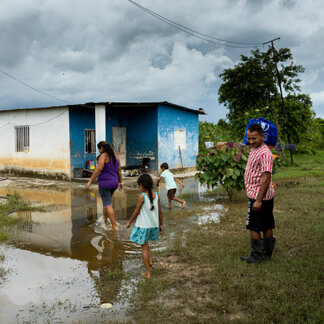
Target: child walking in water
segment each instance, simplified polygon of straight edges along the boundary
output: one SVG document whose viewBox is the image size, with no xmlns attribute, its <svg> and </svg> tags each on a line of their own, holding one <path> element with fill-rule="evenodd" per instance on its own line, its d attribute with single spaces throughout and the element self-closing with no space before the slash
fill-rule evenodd
<svg viewBox="0 0 324 324">
<path fill-rule="evenodd" d="M 175 182 L 175 181 L 179 183 L 183 189 L 184 185 L 179 179 L 175 178 L 173 174 L 169 171 L 169 167 L 167 163 L 162 163 L 160 167 L 162 171 L 161 176 L 158 178 L 157 183 L 157 187 L 162 178 L 164 179 L 166 186 L 168 200 L 169 208 L 170 210 L 172 207 L 172 200 L 176 201 L 180 203 L 181 203 L 181 206 L 183 209 L 186 203 L 185 201 L 175 197 L 177 186 Z"/>
<path fill-rule="evenodd" d="M 130 241 L 141 244 L 143 261 L 145 266 L 146 272 L 142 274 L 146 278 L 150 279 L 151 275 L 150 269 L 153 264 L 150 253 L 150 248 L 148 242 L 150 240 L 159 240 L 159 233 L 163 233 L 163 222 L 162 211 L 158 194 L 152 192 L 153 181 L 150 175 L 146 174 L 142 174 L 137 181 L 141 193 L 138 200 L 136 208 L 126 225 L 126 229 L 130 227 L 133 220 L 137 219 L 130 235 Z"/>
</svg>

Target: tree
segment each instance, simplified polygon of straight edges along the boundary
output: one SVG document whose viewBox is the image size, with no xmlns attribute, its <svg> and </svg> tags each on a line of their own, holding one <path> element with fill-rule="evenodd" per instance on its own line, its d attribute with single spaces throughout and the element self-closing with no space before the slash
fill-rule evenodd
<svg viewBox="0 0 324 324">
<path fill-rule="evenodd" d="M 232 125 L 233 135 L 243 137 L 247 121 L 251 118 L 265 117 L 277 125 L 279 131 L 279 135 L 283 141 L 287 141 L 288 135 L 297 143 L 301 140 L 303 131 L 306 131 L 310 124 L 314 115 L 311 109 L 312 104 L 309 95 L 295 94 L 300 91 L 298 74 L 304 72 L 304 68 L 300 65 L 294 65 L 293 58 L 289 48 L 284 48 L 275 51 L 276 57 L 279 69 L 281 84 L 286 94 L 284 101 L 286 113 L 283 110 L 277 84 L 277 79 L 272 49 L 270 48 L 266 53 L 259 50 L 252 51 L 252 56 L 248 57 L 241 54 L 241 61 L 233 68 L 225 69 L 220 75 L 223 82 L 219 89 L 219 102 L 224 104 L 230 110 L 227 116 L 229 121 Z"/>
<path fill-rule="evenodd" d="M 199 153 L 206 153 L 208 150 L 205 145 L 205 142 L 211 142 L 214 144 L 211 146 L 216 146 L 218 141 L 219 142 L 223 142 L 230 141 L 233 139 L 232 138 L 230 134 L 229 128 L 226 127 L 226 121 L 222 124 L 219 123 L 216 125 L 213 123 L 205 121 L 206 122 L 199 122 Z"/>
</svg>

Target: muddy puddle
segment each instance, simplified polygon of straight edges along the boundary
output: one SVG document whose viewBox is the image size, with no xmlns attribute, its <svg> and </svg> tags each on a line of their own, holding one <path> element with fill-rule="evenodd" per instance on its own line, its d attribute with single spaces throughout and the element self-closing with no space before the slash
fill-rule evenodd
<svg viewBox="0 0 324 324">
<path fill-rule="evenodd" d="M 128 320 L 128 303 L 125 296 L 135 293 L 129 285 L 129 281 L 141 280 L 139 275 L 144 270 L 141 258 L 141 250 L 139 246 L 129 241 L 130 230 L 124 227 L 134 210 L 139 193 L 136 188 L 114 193 L 113 204 L 120 230 L 116 232 L 109 227 L 104 229 L 102 218 L 102 204 L 98 191 L 94 189 L 89 191 L 84 189 L 84 183 L 69 187 L 63 181 L 61 186 L 57 182 L 40 181 L 40 183 L 23 183 L 4 185 L 0 186 L 0 196 L 4 196 L 9 192 L 15 191 L 36 205 L 41 207 L 40 211 L 29 211 L 19 214 L 28 221 L 16 235 L 14 241 L 9 245 L 0 245 L 0 323 L 83 323 Z M 187 204 L 183 211 L 177 203 L 173 203 L 173 209 L 168 211 L 165 187 L 161 186 L 157 189 L 160 194 L 164 218 L 164 233 L 158 242 L 150 244 L 152 253 L 165 249 L 176 240 L 182 240 L 184 233 L 197 224 L 202 226 L 209 222 L 218 222 L 224 213 L 223 205 L 215 204 L 215 200 L 205 188 L 192 178 L 184 179 L 185 188 L 177 191 L 177 196 L 186 200 Z M 100 308 L 101 303 L 110 303 L 114 306 L 110 310 Z M 110 273 L 114 275 L 109 282 L 111 287 L 106 284 Z M 125 281 L 125 274 L 129 277 Z"/>
</svg>

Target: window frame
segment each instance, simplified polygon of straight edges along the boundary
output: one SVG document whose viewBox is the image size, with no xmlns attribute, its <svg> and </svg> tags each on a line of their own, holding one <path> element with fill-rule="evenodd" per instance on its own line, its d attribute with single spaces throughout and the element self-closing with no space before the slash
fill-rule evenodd
<svg viewBox="0 0 324 324">
<path fill-rule="evenodd" d="M 91 154 L 96 153 L 96 129 L 85 129 L 84 132 L 84 150 L 86 154 Z M 87 151 L 89 143 L 90 141 L 91 148 L 91 152 L 89 152 Z M 92 141 L 93 139 L 93 143 Z"/>
<path fill-rule="evenodd" d="M 19 153 L 21 152 L 25 152 L 25 153 L 29 152 L 30 148 L 30 126 L 28 125 L 21 125 L 17 126 L 14 126 L 15 132 L 15 152 Z"/>
</svg>

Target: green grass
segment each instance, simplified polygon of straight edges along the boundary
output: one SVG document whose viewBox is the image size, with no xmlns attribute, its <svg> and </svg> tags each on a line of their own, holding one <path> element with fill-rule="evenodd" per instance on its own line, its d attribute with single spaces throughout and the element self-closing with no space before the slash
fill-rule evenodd
<svg viewBox="0 0 324 324">
<path fill-rule="evenodd" d="M 0 204 L 0 243 L 8 240 L 13 231 L 18 225 L 23 223 L 25 221 L 19 217 L 13 216 L 13 212 L 17 212 L 20 211 L 34 209 L 30 205 L 30 203 L 23 199 L 18 193 L 12 193 L 7 195 L 9 199 L 5 202 Z"/>
<path fill-rule="evenodd" d="M 294 154 L 293 157 L 294 164 L 287 166 L 281 168 L 274 176 L 274 180 L 282 179 L 295 178 L 295 179 L 311 177 L 324 176 L 324 166 L 323 168 L 324 160 L 324 151 L 317 151 L 315 155 L 299 154 Z M 290 157 L 287 153 L 286 159 L 290 161 Z"/>
<path fill-rule="evenodd" d="M 222 199 L 228 209 L 226 215 L 219 224 L 193 227 L 185 236 L 185 241 L 177 241 L 167 250 L 156 255 L 160 263 L 153 267 L 151 281 L 138 281 L 136 292 L 136 303 L 131 303 L 131 310 L 138 322 L 177 323 L 324 323 L 323 283 L 324 245 L 324 202 L 323 198 L 324 186 L 323 166 L 321 162 L 322 152 L 317 155 L 311 156 L 296 155 L 294 167 L 286 167 L 278 172 L 278 187 L 276 192 L 274 213 L 276 221 L 275 236 L 277 240 L 272 260 L 258 265 L 248 264 L 241 261 L 239 256 L 250 254 L 250 244 L 249 233 L 245 229 L 245 218 L 247 211 L 247 200 L 244 192 L 237 194 L 233 203 Z"/>
</svg>

